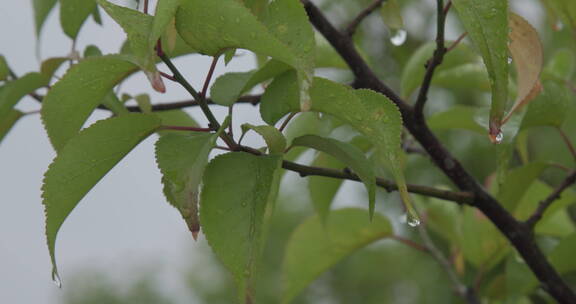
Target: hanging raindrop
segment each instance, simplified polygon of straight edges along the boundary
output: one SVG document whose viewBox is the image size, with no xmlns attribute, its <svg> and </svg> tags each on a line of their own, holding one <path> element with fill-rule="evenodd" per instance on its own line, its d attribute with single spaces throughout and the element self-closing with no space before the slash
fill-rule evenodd
<svg viewBox="0 0 576 304">
<path fill-rule="evenodd" d="M 513 58 L 512 57 L 508 57 L 507 59 L 507 63 L 510 64 L 513 62 Z"/>
<path fill-rule="evenodd" d="M 420 222 L 419 218 L 416 217 L 410 214 L 408 214 L 407 217 L 407 224 L 412 227 L 416 227 L 420 225 L 421 222 Z"/>
<path fill-rule="evenodd" d="M 59 288 L 63 287 L 62 286 L 62 282 L 61 279 L 58 274 L 58 273 L 54 271 L 52 274 L 52 279 L 54 283 Z"/>
<path fill-rule="evenodd" d="M 401 29 L 397 30 L 393 30 L 391 33 L 390 41 L 393 45 L 397 46 L 401 46 L 405 42 L 407 37 L 407 33 L 405 30 Z"/>
<path fill-rule="evenodd" d="M 503 133 L 501 132 L 500 132 L 496 135 L 495 139 L 495 143 L 498 144 L 499 144 L 503 141 L 504 137 Z"/>
</svg>

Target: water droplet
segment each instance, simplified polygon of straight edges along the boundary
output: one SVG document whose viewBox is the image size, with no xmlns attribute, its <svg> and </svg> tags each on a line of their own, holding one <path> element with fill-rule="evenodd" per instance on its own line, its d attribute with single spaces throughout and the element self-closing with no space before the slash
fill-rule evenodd
<svg viewBox="0 0 576 304">
<path fill-rule="evenodd" d="M 406 40 L 407 36 L 407 32 L 405 30 L 401 29 L 399 30 L 393 30 L 391 33 L 390 41 L 393 45 L 398 46 L 403 45 Z"/>
<path fill-rule="evenodd" d="M 241 205 L 242 207 L 246 207 L 247 205 L 247 203 L 246 202 L 242 202 Z"/>
<path fill-rule="evenodd" d="M 513 62 L 513 58 L 509 56 L 507 59 L 507 63 L 510 64 Z"/>
<path fill-rule="evenodd" d="M 500 132 L 495 136 L 494 141 L 496 144 L 500 144 L 503 141 L 504 137 L 503 133 L 501 132 Z"/>
<path fill-rule="evenodd" d="M 62 287 L 62 283 L 61 279 L 56 271 L 53 271 L 52 275 L 52 279 L 54 283 L 55 283 L 58 288 L 60 288 Z"/>
<path fill-rule="evenodd" d="M 416 227 L 420 225 L 420 220 L 416 217 L 409 215 L 408 218 L 407 222 L 409 226 L 414 227 Z"/>
</svg>

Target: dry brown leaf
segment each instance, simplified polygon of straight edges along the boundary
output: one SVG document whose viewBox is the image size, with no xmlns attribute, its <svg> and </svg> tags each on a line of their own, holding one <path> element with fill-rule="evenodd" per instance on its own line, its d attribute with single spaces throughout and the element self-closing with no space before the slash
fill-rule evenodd
<svg viewBox="0 0 576 304">
<path fill-rule="evenodd" d="M 541 87 L 539 79 L 542 69 L 543 59 L 543 48 L 537 32 L 525 19 L 518 15 L 511 13 L 509 17 L 509 22 L 510 32 L 509 36 L 510 40 L 509 49 L 517 74 L 517 97 L 511 109 L 503 120 L 502 124 L 506 123 L 509 119 L 511 115 L 537 96 L 541 92 Z"/>
</svg>

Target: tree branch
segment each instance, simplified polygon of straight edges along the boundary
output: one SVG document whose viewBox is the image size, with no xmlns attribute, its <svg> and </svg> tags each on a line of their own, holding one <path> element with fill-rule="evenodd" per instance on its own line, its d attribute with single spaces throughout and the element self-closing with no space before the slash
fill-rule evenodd
<svg viewBox="0 0 576 304">
<path fill-rule="evenodd" d="M 414 112 L 417 120 L 424 120 L 424 113 L 423 115 L 424 106 L 427 100 L 428 93 L 435 70 L 442 62 L 447 50 L 446 49 L 444 43 L 444 34 L 446 15 L 448 9 L 445 9 L 443 0 L 437 0 L 437 25 L 436 44 L 436 48 L 431 59 L 427 63 L 426 72 L 420 88 L 418 96 L 414 108 Z M 450 7 L 450 1 L 447 7 L 448 8 Z"/>
<path fill-rule="evenodd" d="M 397 105 L 402 115 L 405 126 L 430 156 L 434 163 L 460 190 L 473 193 L 475 198 L 471 204 L 483 212 L 519 252 L 547 292 L 560 303 L 576 303 L 576 295 L 551 265 L 536 244 L 530 229 L 526 224 L 518 221 L 493 197 L 483 189 L 476 179 L 469 174 L 463 167 L 439 141 L 429 128 L 424 120 L 417 120 L 412 108 L 393 91 L 378 79 L 356 50 L 349 37 L 336 30 L 317 7 L 308 1 L 303 1 L 310 20 L 317 30 L 324 36 L 347 63 L 356 78 L 354 87 L 368 88 L 382 93 Z"/>
<path fill-rule="evenodd" d="M 543 216 L 546 211 L 556 200 L 560 198 L 564 190 L 565 190 L 576 183 L 576 169 L 571 174 L 567 176 L 564 180 L 558 187 L 554 189 L 550 195 L 545 199 L 540 202 L 539 205 L 535 211 L 525 222 L 532 230 L 537 223 Z"/>
<path fill-rule="evenodd" d="M 345 31 L 347 36 L 351 37 L 355 33 L 357 28 L 363 20 L 382 5 L 386 0 L 374 0 L 371 4 L 359 13 L 350 23 L 347 27 Z"/>
<path fill-rule="evenodd" d="M 199 106 L 199 103 L 195 100 L 187 100 L 185 101 L 174 102 L 168 103 L 156 104 L 152 105 L 152 111 L 165 111 L 172 110 L 181 109 L 189 107 Z M 239 97 L 236 103 L 246 103 L 256 105 L 260 102 L 261 95 L 247 95 L 245 96 Z M 128 111 L 133 112 L 142 112 L 138 106 L 127 106 Z M 206 103 L 209 105 L 217 105 L 210 99 L 206 99 Z M 104 107 L 100 107 L 98 108 L 105 109 Z"/>
<path fill-rule="evenodd" d="M 292 171 L 299 173 L 300 177 L 315 176 L 319 176 L 356 181 L 361 181 L 357 175 L 349 171 L 342 171 L 333 169 L 316 167 L 303 165 L 288 161 L 283 161 L 283 168 Z M 432 187 L 408 184 L 407 187 L 409 192 L 437 198 L 458 203 L 459 204 L 469 204 L 473 201 L 473 197 L 470 193 L 464 192 L 457 192 L 437 189 Z M 395 182 L 383 178 L 377 177 L 376 180 L 376 184 L 384 189 L 388 192 L 397 191 L 398 188 Z"/>
</svg>

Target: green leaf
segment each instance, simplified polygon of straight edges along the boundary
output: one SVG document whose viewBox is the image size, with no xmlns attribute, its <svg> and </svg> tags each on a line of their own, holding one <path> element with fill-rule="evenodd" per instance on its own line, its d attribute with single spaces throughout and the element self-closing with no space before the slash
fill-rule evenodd
<svg viewBox="0 0 576 304">
<path fill-rule="evenodd" d="M 0 55 L 0 81 L 5 81 L 8 77 L 10 73 L 9 72 L 9 67 L 6 61 L 4 56 Z"/>
<path fill-rule="evenodd" d="M 217 78 L 215 82 L 212 86 L 210 96 L 215 103 L 226 106 L 229 106 L 236 102 L 241 95 L 249 91 L 258 84 L 274 77 L 290 69 L 286 64 L 275 60 L 270 60 L 262 67 L 260 69 L 247 72 L 235 72 L 227 73 Z"/>
<path fill-rule="evenodd" d="M 218 135 L 206 133 L 200 134 L 183 134 L 168 134 L 160 138 L 156 144 L 156 158 L 158 166 L 163 175 L 162 181 L 164 185 L 164 192 L 170 204 L 179 210 L 195 240 L 200 230 L 200 223 L 198 215 L 198 200 L 199 188 L 204 170 L 208 162 L 208 158 L 209 154 L 216 142 Z"/>
<path fill-rule="evenodd" d="M 482 92 L 490 90 L 490 84 L 488 75 L 485 66 L 481 63 L 467 63 L 452 68 L 442 69 L 438 69 L 438 72 L 434 74 L 432 82 L 433 85 L 450 89 L 473 90 L 477 90 Z"/>
<path fill-rule="evenodd" d="M 0 117 L 6 117 L 12 110 L 15 105 L 24 97 L 28 94 L 34 92 L 35 90 L 47 85 L 49 81 L 41 73 L 31 72 L 13 81 L 7 83 L 0 92 Z"/>
<path fill-rule="evenodd" d="M 249 124 L 244 124 L 241 126 L 244 133 L 245 133 L 249 130 L 253 130 L 261 136 L 263 137 L 268 147 L 271 154 L 283 154 L 286 148 L 286 140 L 282 133 L 277 129 L 275 127 L 266 125 L 260 126 L 256 126 Z"/>
<path fill-rule="evenodd" d="M 207 239 L 214 252 L 233 275 L 238 286 L 240 303 L 252 303 L 256 273 L 265 236 L 268 219 L 272 211 L 278 188 L 279 180 L 279 173 L 282 159 L 278 156 L 257 156 L 241 152 L 225 154 L 214 158 L 207 167 L 204 174 L 200 205 L 201 209 L 200 215 L 203 229 Z"/>
<path fill-rule="evenodd" d="M 561 273 L 566 273 L 571 272 L 576 270 L 576 259 L 574 259 L 574 253 L 576 249 L 576 234 L 573 234 L 561 240 L 560 242 L 553 250 L 549 255 L 549 259 L 553 266 Z"/>
<path fill-rule="evenodd" d="M 143 113 L 151 113 L 152 111 L 152 105 L 150 100 L 150 96 L 147 94 L 141 94 L 134 97 L 140 109 Z"/>
<path fill-rule="evenodd" d="M 153 50 L 158 40 L 164 33 L 174 18 L 179 5 L 183 1 L 179 0 L 159 0 L 156 7 L 156 11 L 153 20 L 151 31 L 149 35 L 148 42 L 148 48 Z"/>
<path fill-rule="evenodd" d="M 508 95 L 508 76 L 509 72 L 508 65 L 508 1 L 496 0 L 474 1 L 476 0 L 456 0 L 452 2 L 459 16 L 461 21 L 473 42 L 480 52 L 489 75 L 491 83 L 492 95 L 492 102 L 490 114 L 490 131 L 491 138 L 495 138 L 499 133 L 507 103 Z"/>
<path fill-rule="evenodd" d="M 58 0 L 33 0 L 32 5 L 33 3 L 34 10 L 35 24 L 36 36 L 40 36 L 41 29 L 47 17 L 55 5 Z"/>
<path fill-rule="evenodd" d="M 365 185 L 368 193 L 369 203 L 369 212 L 371 219 L 374 214 L 376 183 L 375 174 L 371 163 L 366 157 L 362 151 L 349 143 L 339 141 L 331 138 L 327 138 L 313 135 L 304 135 L 293 140 L 292 145 L 295 146 L 303 146 L 315 149 L 331 155 L 346 165 L 356 174 Z M 323 220 L 327 217 L 327 209 L 324 210 L 320 215 Z"/>
<path fill-rule="evenodd" d="M 139 143 L 160 126 L 160 121 L 156 116 L 143 114 L 128 114 L 121 116 L 100 121 L 79 133 L 76 137 L 72 138 L 69 142 L 57 155 L 45 174 L 42 190 L 43 203 L 45 207 L 47 241 L 53 267 L 53 279 L 58 280 L 58 274 L 55 255 L 55 248 L 56 236 L 63 222 L 85 195 L 127 154 Z"/>
<path fill-rule="evenodd" d="M 328 217 L 333 200 L 344 181 L 343 179 L 338 179 L 328 178 L 321 176 L 310 176 L 308 179 L 308 187 L 313 206 L 324 225 Z M 333 157 L 328 154 L 320 152 L 316 156 L 311 165 L 315 167 L 330 168 L 339 170 L 343 170 L 345 166 L 342 162 Z"/>
<path fill-rule="evenodd" d="M 570 107 L 573 102 L 569 89 L 563 84 L 559 84 L 554 81 L 546 81 L 544 84 L 544 88 L 539 96 L 534 99 L 528 106 L 528 109 L 522 121 L 521 128 L 523 130 L 533 127 L 542 126 L 546 126 L 561 127 L 568 115 Z"/>
<path fill-rule="evenodd" d="M 353 127 L 370 139 L 376 149 L 375 155 L 378 161 L 386 166 L 391 172 L 395 179 L 411 223 L 415 224 L 419 222 L 418 216 L 412 205 L 407 189 L 403 172 L 404 154 L 401 148 L 402 119 L 398 108 L 388 99 L 383 95 L 367 89 L 354 90 L 344 85 L 321 78 L 315 78 L 310 93 L 313 102 L 311 110 L 332 115 Z M 288 72 L 275 78 L 262 96 L 260 110 L 263 120 L 269 124 L 273 124 L 286 114 L 290 112 L 298 111 L 297 88 L 295 84 L 296 75 L 292 72 Z"/>
<path fill-rule="evenodd" d="M 72 39 L 75 40 L 83 24 L 88 17 L 93 13 L 96 8 L 96 0 L 60 0 L 60 22 L 63 30 L 66 35 Z M 37 31 L 39 32 L 39 28 Z"/>
<path fill-rule="evenodd" d="M 380 10 L 381 15 L 384 23 L 389 29 L 396 30 L 402 29 L 404 26 L 403 17 L 402 19 L 401 9 L 397 1 L 398 0 L 388 0 L 383 3 Z"/>
<path fill-rule="evenodd" d="M 497 196 L 499 202 L 509 210 L 515 210 L 520 201 L 531 184 L 539 177 L 542 172 L 548 165 L 548 164 L 541 162 L 534 162 L 508 171 L 504 184 L 501 185 Z"/>
<path fill-rule="evenodd" d="M 309 108 L 308 89 L 311 85 L 313 73 L 314 35 L 312 27 L 300 2 L 291 0 L 279 0 L 272 2 L 262 20 L 258 19 L 241 1 L 233 0 L 210 1 L 198 0 L 184 1 L 176 14 L 176 26 L 183 39 L 193 48 L 207 55 L 216 56 L 231 48 L 241 48 L 250 50 L 260 55 L 265 55 L 294 67 L 298 72 L 299 103 L 304 111 Z"/>
<path fill-rule="evenodd" d="M 391 225 L 385 217 L 376 213 L 371 223 L 365 219 L 365 210 L 350 208 L 333 211 L 329 222 L 324 226 L 318 215 L 308 219 L 297 228 L 292 235 L 287 246 L 283 266 L 285 288 L 282 299 L 282 303 L 289 303 L 300 293 L 316 278 L 322 273 L 359 249 L 378 240 L 391 236 L 393 232 Z"/>
<path fill-rule="evenodd" d="M 475 267 L 487 271 L 496 265 L 504 257 L 510 248 L 506 239 L 501 234 L 497 228 L 478 210 L 464 205 L 460 231 L 460 245 L 465 258 Z"/>
<path fill-rule="evenodd" d="M 552 56 L 548 62 L 543 72 L 545 76 L 553 77 L 553 79 L 557 79 L 566 81 L 570 80 L 573 74 L 576 67 L 576 62 L 574 52 L 568 49 L 559 49 Z"/>
<path fill-rule="evenodd" d="M 88 117 L 110 92 L 114 86 L 135 70 L 136 66 L 117 55 L 87 58 L 75 65 L 53 86 L 44 99 L 41 112 L 42 117 L 47 133 L 54 148 L 58 151 L 64 146 L 69 139 L 76 135 Z"/>
<path fill-rule="evenodd" d="M 157 91 L 163 93 L 165 92 L 165 86 L 159 73 L 156 68 L 156 54 L 154 50 L 154 44 L 149 44 L 152 38 L 151 33 L 153 29 L 154 18 L 138 11 L 115 5 L 105 0 L 97 0 L 98 4 L 103 7 L 106 12 L 121 26 L 127 35 L 131 51 L 134 56 L 134 63 L 138 65 L 145 73 L 153 88 Z"/>
<path fill-rule="evenodd" d="M 11 129 L 16 123 L 23 115 L 23 113 L 17 110 L 12 109 L 8 113 L 3 116 L 0 116 L 0 144 L 4 138 Z"/>
<path fill-rule="evenodd" d="M 456 105 L 445 111 L 433 114 L 428 119 L 428 123 L 429 127 L 436 130 L 453 129 L 462 129 L 467 130 L 481 134 L 485 134 L 486 129 L 479 125 L 474 118 L 476 115 L 477 110 L 475 107 L 460 105 Z"/>
</svg>

